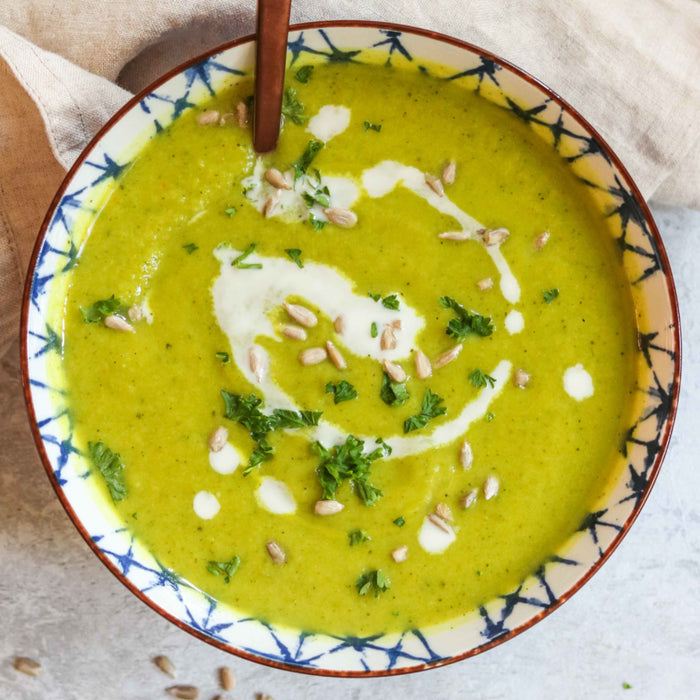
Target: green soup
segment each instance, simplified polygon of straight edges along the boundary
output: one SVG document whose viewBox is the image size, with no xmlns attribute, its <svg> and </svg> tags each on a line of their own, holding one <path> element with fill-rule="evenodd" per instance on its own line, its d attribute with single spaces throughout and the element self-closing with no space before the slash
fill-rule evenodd
<svg viewBox="0 0 700 700">
<path fill-rule="evenodd" d="M 586 190 L 554 150 L 514 115 L 451 83 L 385 66 L 317 64 L 307 84 L 296 83 L 277 151 L 256 160 L 249 129 L 237 124 L 236 108 L 253 90 L 241 82 L 201 109 L 191 110 L 150 141 L 118 182 L 97 217 L 71 276 L 65 307 L 64 365 L 79 443 L 108 475 L 98 481 L 129 527 L 162 563 L 207 593 L 248 614 L 288 627 L 345 635 L 387 632 L 449 621 L 514 588 L 574 534 L 609 482 L 634 392 L 637 355 L 633 306 L 608 227 Z M 306 327 L 282 307 L 284 302 L 300 305 L 318 321 Z M 222 425 L 229 431 L 223 452 L 210 451 L 209 436 Z M 324 356 L 327 340 L 342 354 L 346 369 Z M 419 349 L 432 364 L 432 374 L 414 365 Z M 287 179 L 279 195 L 268 179 L 282 185 L 272 167 Z"/>
</svg>

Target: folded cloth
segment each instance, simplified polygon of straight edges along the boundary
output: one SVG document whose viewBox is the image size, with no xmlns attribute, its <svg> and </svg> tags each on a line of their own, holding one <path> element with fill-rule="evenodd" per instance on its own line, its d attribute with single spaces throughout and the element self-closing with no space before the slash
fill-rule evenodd
<svg viewBox="0 0 700 700">
<path fill-rule="evenodd" d="M 580 110 L 622 158 L 645 197 L 661 202 L 700 208 L 700 131 L 694 126 L 700 113 L 700 4 L 693 0 L 587 0 L 583 2 L 555 2 L 551 0 L 380 0 L 335 0 L 324 5 L 310 0 L 294 0 L 292 22 L 348 18 L 393 21 L 447 33 L 480 46 L 533 73 Z M 204 50 L 254 30 L 255 0 L 158 0 L 87 3 L 82 0 L 25 0 L 0 7 L 0 156 L 0 358 L 16 337 L 22 280 L 38 227 L 63 174 L 101 125 L 131 95 L 166 70 Z"/>
</svg>

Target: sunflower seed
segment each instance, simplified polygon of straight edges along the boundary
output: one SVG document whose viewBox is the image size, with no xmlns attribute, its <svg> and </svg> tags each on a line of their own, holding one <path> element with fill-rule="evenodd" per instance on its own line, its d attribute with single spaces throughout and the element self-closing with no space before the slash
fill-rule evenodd
<svg viewBox="0 0 700 700">
<path fill-rule="evenodd" d="M 477 489 L 474 489 L 460 499 L 460 506 L 465 509 L 469 508 L 469 507 L 475 503 L 477 499 L 478 493 Z"/>
<path fill-rule="evenodd" d="M 127 314 L 128 318 L 133 322 L 140 321 L 143 317 L 143 311 L 140 305 L 133 305 L 128 309 Z"/>
<path fill-rule="evenodd" d="M 177 677 L 175 667 L 171 660 L 166 656 L 160 655 L 153 658 L 154 664 L 164 673 L 168 675 L 173 678 Z"/>
<path fill-rule="evenodd" d="M 327 355 L 326 349 L 321 347 L 312 347 L 314 348 L 309 348 L 303 351 L 299 354 L 299 360 L 302 365 L 307 366 L 318 364 L 326 359 Z"/>
<path fill-rule="evenodd" d="M 455 231 L 453 232 L 446 232 L 438 234 L 438 237 L 441 239 L 458 241 L 462 241 L 467 240 L 471 238 L 470 234 L 466 231 Z"/>
<path fill-rule="evenodd" d="M 416 374 L 418 378 L 423 379 L 430 377 L 432 374 L 432 366 L 428 358 L 421 350 L 417 350 L 415 354 L 415 364 Z"/>
<path fill-rule="evenodd" d="M 297 340 L 306 340 L 307 336 L 306 331 L 302 328 L 295 326 L 290 326 L 288 325 L 283 327 L 282 332 L 286 337 Z"/>
<path fill-rule="evenodd" d="M 166 692 L 172 696 L 181 700 L 197 700 L 200 696 L 200 692 L 197 687 L 189 685 L 177 685 L 166 688 Z"/>
<path fill-rule="evenodd" d="M 454 183 L 456 174 L 456 164 L 454 160 L 449 160 L 444 167 L 442 173 L 442 179 L 443 183 L 449 185 Z"/>
<path fill-rule="evenodd" d="M 209 125 L 217 123 L 219 121 L 220 113 L 216 110 L 208 110 L 198 115 L 197 119 L 198 125 Z"/>
<path fill-rule="evenodd" d="M 347 365 L 343 357 L 339 351 L 329 339 L 326 343 L 326 349 L 328 356 L 337 369 L 342 370 L 346 369 Z"/>
<path fill-rule="evenodd" d="M 498 494 L 500 484 L 497 478 L 493 476 L 489 476 L 486 480 L 483 486 L 484 496 L 487 501 L 494 497 Z"/>
<path fill-rule="evenodd" d="M 222 694 L 216 694 L 218 695 L 214 696 L 213 700 L 229 700 L 229 696 Z"/>
<path fill-rule="evenodd" d="M 37 677 L 43 673 L 43 668 L 39 663 L 26 657 L 18 657 L 13 660 L 13 665 L 16 670 L 26 675 Z"/>
<path fill-rule="evenodd" d="M 494 285 L 494 281 L 490 278 L 485 278 L 478 281 L 477 286 L 479 290 L 484 291 L 490 290 Z"/>
<path fill-rule="evenodd" d="M 541 250 L 547 243 L 550 237 L 550 231 L 545 231 L 538 236 L 535 240 L 534 245 L 537 250 Z"/>
<path fill-rule="evenodd" d="M 216 430 L 211 433 L 208 439 L 208 447 L 211 452 L 219 452 L 227 442 L 229 433 L 226 427 L 220 425 Z M 156 659 L 164 658 L 166 657 L 156 657 Z"/>
<path fill-rule="evenodd" d="M 274 562 L 279 565 L 284 564 L 286 560 L 286 556 L 284 552 L 278 543 L 272 540 L 271 540 L 266 543 L 266 548 L 269 555 Z M 230 690 L 232 688 L 225 688 L 226 690 Z"/>
<path fill-rule="evenodd" d="M 277 189 L 290 190 L 291 186 L 280 171 L 274 168 L 271 168 L 265 171 L 264 176 L 268 183 L 269 183 Z"/>
<path fill-rule="evenodd" d="M 437 177 L 429 173 L 425 173 L 425 182 L 434 192 L 440 196 L 444 196 L 444 187 L 442 181 Z"/>
<path fill-rule="evenodd" d="M 281 189 L 276 189 L 268 198 L 263 205 L 262 211 L 264 218 L 269 218 L 273 216 L 279 204 L 281 196 Z"/>
<path fill-rule="evenodd" d="M 451 510 L 448 505 L 443 502 L 439 502 L 435 508 L 435 514 L 445 521 L 449 522 L 453 520 L 453 516 Z"/>
<path fill-rule="evenodd" d="M 305 327 L 313 327 L 317 325 L 318 320 L 315 314 L 307 308 L 300 305 L 287 303 L 283 305 L 289 316 L 295 321 Z"/>
<path fill-rule="evenodd" d="M 219 680 L 221 688 L 226 691 L 230 691 L 234 689 L 236 683 L 236 679 L 234 673 L 232 669 L 228 667 L 221 667 L 219 670 Z"/>
<path fill-rule="evenodd" d="M 236 106 L 236 115 L 238 126 L 242 128 L 246 127 L 248 123 L 248 109 L 247 105 L 243 102 L 239 102 Z"/>
<path fill-rule="evenodd" d="M 393 329 L 397 331 L 402 329 L 402 323 L 401 319 L 396 319 L 392 321 L 391 321 L 390 325 Z"/>
<path fill-rule="evenodd" d="M 386 359 L 385 358 L 382 362 L 383 369 L 393 382 L 401 383 L 406 381 L 407 376 L 405 372 L 402 367 Z"/>
<path fill-rule="evenodd" d="M 269 695 L 265 693 L 256 693 L 255 700 L 273 700 L 272 696 Z"/>
<path fill-rule="evenodd" d="M 470 469 L 473 463 L 473 455 L 471 447 L 467 440 L 464 440 L 460 449 L 459 458 L 460 458 L 460 462 L 464 470 Z"/>
<path fill-rule="evenodd" d="M 408 551 L 408 546 L 404 545 L 392 551 L 391 555 L 394 561 L 398 563 L 405 561 L 407 557 Z"/>
<path fill-rule="evenodd" d="M 340 315 L 335 318 L 334 324 L 334 328 L 336 332 L 340 335 L 344 334 L 345 328 L 345 320 L 343 316 Z"/>
<path fill-rule="evenodd" d="M 432 513 L 427 516 L 430 521 L 440 529 L 447 533 L 452 533 L 453 531 L 451 527 L 439 516 L 433 513 Z"/>
<path fill-rule="evenodd" d="M 438 369 L 446 365 L 456 359 L 460 353 L 462 349 L 462 344 L 460 343 L 438 357 L 434 364 L 434 368 Z"/>
<path fill-rule="evenodd" d="M 504 228 L 498 228 L 496 229 L 480 229 L 477 233 L 481 239 L 483 244 L 488 247 L 499 245 L 507 239 L 509 235 L 509 231 Z"/>
<path fill-rule="evenodd" d="M 529 382 L 530 378 L 529 374 L 522 369 L 518 369 L 514 374 L 514 383 L 516 387 L 523 389 L 526 387 Z"/>
<path fill-rule="evenodd" d="M 323 212 L 331 223 L 341 227 L 348 228 L 355 226 L 358 220 L 356 214 L 350 210 L 337 207 L 323 209 Z"/>
<path fill-rule="evenodd" d="M 105 316 L 104 323 L 105 326 L 111 329 L 123 332 L 135 332 L 135 329 L 122 317 L 115 314 Z"/>
<path fill-rule="evenodd" d="M 382 350 L 388 350 L 395 349 L 397 345 L 397 340 L 394 328 L 390 325 L 385 325 L 382 332 L 380 340 L 380 346 Z"/>
<path fill-rule="evenodd" d="M 317 515 L 324 516 L 336 514 L 344 509 L 344 505 L 334 500 L 320 500 L 315 503 L 314 511 Z"/>
<path fill-rule="evenodd" d="M 266 373 L 266 356 L 264 351 L 259 345 L 253 345 L 249 350 L 248 357 L 249 355 L 249 363 L 250 369 L 258 383 L 261 382 Z"/>
</svg>

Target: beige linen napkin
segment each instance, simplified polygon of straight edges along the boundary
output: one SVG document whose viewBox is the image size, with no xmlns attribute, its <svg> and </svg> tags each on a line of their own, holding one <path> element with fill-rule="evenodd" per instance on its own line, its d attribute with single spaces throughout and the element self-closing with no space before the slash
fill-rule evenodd
<svg viewBox="0 0 700 700">
<path fill-rule="evenodd" d="M 581 111 L 617 152 L 648 199 L 700 208 L 700 133 L 695 124 L 700 112 L 700 5 L 694 0 L 476 0 L 378 0 L 294 1 L 292 22 L 346 18 L 394 21 L 444 32 L 484 47 L 536 75 Z M 0 6 L 0 359 L 16 339 L 22 280 L 39 225 L 63 174 L 96 131 L 128 97 L 170 67 L 222 42 L 254 31 L 254 0 L 163 0 L 92 2 L 81 0 L 26 0 Z"/>
</svg>

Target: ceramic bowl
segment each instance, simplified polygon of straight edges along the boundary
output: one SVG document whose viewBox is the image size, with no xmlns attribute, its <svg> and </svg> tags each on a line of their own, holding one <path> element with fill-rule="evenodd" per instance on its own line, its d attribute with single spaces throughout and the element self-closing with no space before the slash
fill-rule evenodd
<svg viewBox="0 0 700 700">
<path fill-rule="evenodd" d="M 656 477 L 670 437 L 680 387 L 680 333 L 676 296 L 666 254 L 652 217 L 634 182 L 610 148 L 574 109 L 534 78 L 488 52 L 452 38 L 409 27 L 375 23 L 337 22 L 295 26 L 289 33 L 289 59 L 293 65 L 308 55 L 334 62 L 361 61 L 366 50 L 385 52 L 387 63 L 420 71 L 422 59 L 436 61 L 453 68 L 449 80 L 494 102 L 528 124 L 560 154 L 590 190 L 594 202 L 608 215 L 637 307 L 646 311 L 640 315 L 639 346 L 642 363 L 639 390 L 645 395 L 644 407 L 631 423 L 618 458 L 625 463 L 607 498 L 583 519 L 578 532 L 553 557 L 516 588 L 461 618 L 458 624 L 365 638 L 328 636 L 289 630 L 240 614 L 187 584 L 138 543 L 113 510 L 93 497 L 90 483 L 93 477 L 73 440 L 73 429 L 61 389 L 48 373 L 49 360 L 60 348 L 59 329 L 48 324 L 50 300 L 58 295 L 78 254 L 77 230 L 94 214 L 91 202 L 114 183 L 145 140 L 200 102 L 249 72 L 254 58 L 254 37 L 247 37 L 218 48 L 179 67 L 133 98 L 110 120 L 80 156 L 64 180 L 43 223 L 29 271 L 22 317 L 22 368 L 27 405 L 37 446 L 51 483 L 70 517 L 95 554 L 137 597 L 179 627 L 225 651 L 271 666 L 311 673 L 347 676 L 373 676 L 403 673 L 432 668 L 472 656 L 514 637 L 553 611 L 581 587 L 611 554 L 638 515 Z"/>
</svg>

